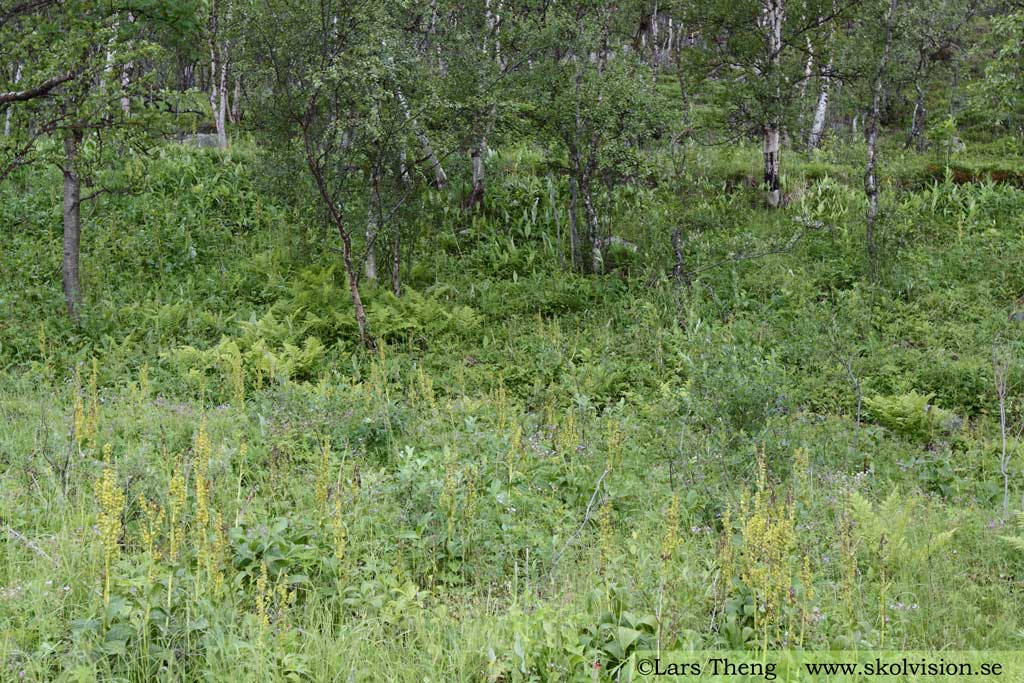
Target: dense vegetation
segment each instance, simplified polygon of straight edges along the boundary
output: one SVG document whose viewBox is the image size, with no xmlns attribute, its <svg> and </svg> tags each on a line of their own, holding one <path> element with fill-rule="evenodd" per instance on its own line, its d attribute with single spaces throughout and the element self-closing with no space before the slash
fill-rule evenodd
<svg viewBox="0 0 1024 683">
<path fill-rule="evenodd" d="M 250 21 L 216 23 L 218 6 L 167 3 L 129 3 L 139 32 L 122 35 L 117 13 L 91 15 L 71 2 L 15 4 L 0 20 L 16 63 L 50 69 L 32 42 L 81 9 L 63 33 L 46 33 L 51 49 L 91 55 L 88 30 L 113 26 L 99 63 L 37 97 L 0 99 L 13 116 L 0 165 L 0 681 L 580 681 L 629 679 L 629 655 L 645 649 L 1020 649 L 1024 633 L 1024 532 L 1013 521 L 1024 505 L 1020 445 L 1024 306 L 1024 163 L 1017 63 L 1022 14 L 1003 7 L 943 3 L 950 26 L 923 22 L 929 6 L 824 2 L 840 14 L 785 39 L 814 49 L 761 62 L 736 26 L 762 2 L 674 6 L 646 11 L 642 44 L 631 40 L 632 8 L 596 3 L 538 20 L 537 9 L 510 3 L 501 35 L 481 6 L 431 28 L 447 72 L 380 7 L 348 2 L 337 9 L 354 29 L 326 67 L 296 3 L 258 2 Z M 188 145 L 203 98 L 193 84 L 171 87 L 177 70 L 197 62 L 187 37 L 203 34 L 214 57 L 202 86 L 216 90 L 229 45 L 247 81 L 238 122 L 211 119 L 232 141 L 225 149 Z M 79 294 L 69 293 L 67 245 L 69 167 L 81 193 Z M 806 149 L 819 89 L 841 85 L 814 150 Z M 780 96 L 770 71 L 813 74 L 804 97 Z M 764 164 L 772 128 L 789 133 L 777 179 Z M 949 36 L 947 57 L 917 61 L 921 34 Z M 31 76 L 20 68 L 0 77 L 0 91 L 16 92 Z M 261 51 L 273 43 L 296 57 L 279 65 Z M 873 118 L 879 134 L 867 156 L 862 131 Z M 478 28 L 491 46 L 458 48 Z M 549 56 L 532 41 L 557 41 L 562 52 Z M 601 44 L 615 56 L 575 59 Z"/>
</svg>

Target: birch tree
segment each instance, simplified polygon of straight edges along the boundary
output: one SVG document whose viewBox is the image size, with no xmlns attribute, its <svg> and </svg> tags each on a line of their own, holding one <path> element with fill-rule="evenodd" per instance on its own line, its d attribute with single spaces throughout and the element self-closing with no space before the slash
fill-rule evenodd
<svg viewBox="0 0 1024 683">
<path fill-rule="evenodd" d="M 833 3 L 820 0 L 739 0 L 734 2 L 716 2 L 695 4 L 688 7 L 685 21 L 698 29 L 699 35 L 695 45 L 699 59 L 695 59 L 690 67 L 692 81 L 707 84 L 711 77 L 728 87 L 711 88 L 710 97 L 732 123 L 733 134 L 737 136 L 755 136 L 760 140 L 762 153 L 761 179 L 768 206 L 777 207 L 782 204 L 782 137 L 793 118 L 793 110 L 804 84 L 812 75 L 807 69 L 807 43 L 816 44 L 832 23 L 848 15 L 857 4 L 857 0 Z"/>
<path fill-rule="evenodd" d="M 230 27 L 232 16 L 232 0 L 210 0 L 207 28 L 207 43 L 210 69 L 209 97 L 210 107 L 215 126 L 219 147 L 227 147 L 227 123 L 229 111 L 229 71 L 231 67 L 231 45 Z"/>
<path fill-rule="evenodd" d="M 365 347 L 375 346 L 362 299 L 361 279 L 377 279 L 376 244 L 380 230 L 408 197 L 409 189 L 385 202 L 384 187 L 390 177 L 394 186 L 404 186 L 401 156 L 403 135 L 411 131 L 421 143 L 426 137 L 416 102 L 410 99 L 400 36 L 405 18 L 402 4 L 363 1 L 307 0 L 261 0 L 257 17 L 245 29 L 253 62 L 249 73 L 256 104 L 252 113 L 266 136 L 265 141 L 279 154 L 300 154 L 310 176 L 319 202 L 340 241 L 340 253 L 359 337 Z M 423 145 L 424 163 L 439 185 L 447 181 L 432 145 Z"/>
<path fill-rule="evenodd" d="M 643 142 L 664 129 L 664 118 L 657 96 L 650 88 L 650 65 L 636 54 L 620 50 L 613 53 L 625 23 L 631 23 L 631 17 L 613 13 L 606 3 L 581 2 L 562 7 L 560 14 L 549 16 L 547 30 L 534 38 L 548 48 L 546 58 L 522 76 L 534 101 L 538 103 L 537 117 L 545 129 L 558 143 L 569 185 L 568 215 L 571 259 L 574 268 L 581 272 L 594 272 L 600 269 L 603 239 L 596 185 L 600 174 L 615 175 L 639 149 Z"/>
<path fill-rule="evenodd" d="M 880 113 L 884 86 L 893 39 L 893 32 L 900 0 L 890 0 L 887 10 L 882 18 L 879 26 L 883 36 L 876 68 L 874 73 L 871 90 L 871 102 L 865 126 L 866 156 L 864 187 L 868 203 L 866 217 L 866 244 L 869 266 L 873 274 L 877 269 L 876 223 L 879 209 L 879 191 L 877 175 L 877 143 Z"/>
<path fill-rule="evenodd" d="M 83 0 L 44 1 L 21 4 L 0 16 L 0 41 L 18 62 L 17 83 L 0 83 L 0 111 L 6 116 L 16 113 L 15 124 L 0 145 L 0 180 L 23 165 L 37 163 L 54 164 L 62 174 L 62 287 L 68 316 L 77 323 L 82 315 L 83 290 L 80 269 L 82 226 L 81 203 L 117 188 L 117 174 L 102 178 L 105 141 L 114 136 L 122 150 L 145 148 L 161 131 L 161 116 L 153 107 L 134 112 L 125 104 L 137 99 L 144 104 L 149 85 L 143 77 L 124 78 L 126 69 L 158 55 L 160 47 L 147 37 L 147 32 L 166 28 L 182 33 L 190 31 L 196 7 L 189 2 L 145 2 L 145 15 L 130 1 L 115 8 Z M 88 194 L 82 192 L 84 177 L 96 181 Z M 51 138 L 57 145 L 40 144 Z M 120 74 L 117 78 L 104 77 L 109 73 Z"/>
<path fill-rule="evenodd" d="M 905 143 L 906 147 L 923 146 L 928 109 L 927 97 L 930 85 L 937 72 L 955 70 L 965 53 L 963 42 L 966 28 L 979 10 L 980 0 L 942 0 L 938 2 L 908 3 L 902 14 L 907 33 L 897 48 L 904 71 L 913 88 L 913 109 Z"/>
<path fill-rule="evenodd" d="M 808 151 L 813 152 L 820 144 L 825 130 L 831 93 L 834 66 L 837 22 L 831 22 L 821 49 L 827 56 L 818 73 L 818 92 L 813 112 L 812 121 L 807 141 Z M 833 12 L 838 11 L 838 4 L 833 2 Z"/>
</svg>

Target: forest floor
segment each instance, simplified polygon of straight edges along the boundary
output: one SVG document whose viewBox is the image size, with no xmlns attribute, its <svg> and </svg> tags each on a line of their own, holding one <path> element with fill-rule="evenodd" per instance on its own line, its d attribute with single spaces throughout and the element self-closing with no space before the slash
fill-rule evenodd
<svg viewBox="0 0 1024 683">
<path fill-rule="evenodd" d="M 751 177 L 759 164 L 755 148 L 689 148 L 654 158 L 648 186 L 606 188 L 598 198 L 607 231 L 637 243 L 639 252 L 616 254 L 608 274 L 584 277 L 566 272 L 565 180 L 549 177 L 535 149 L 507 149 L 494 156 L 486 212 L 470 219 L 452 211 L 447 196 L 424 200 L 403 223 L 406 255 L 401 298 L 371 283 L 363 288 L 377 351 L 361 351 L 333 237 L 261 179 L 262 156 L 246 143 L 226 153 L 167 146 L 137 180 L 137 193 L 103 196 L 84 210 L 85 317 L 77 329 L 64 318 L 60 290 L 59 178 L 51 172 L 25 172 L 0 191 L 0 680 L 592 681 L 595 661 L 610 679 L 633 652 L 646 649 L 1024 649 L 1024 550 L 1010 542 L 1024 493 L 1021 388 L 1024 330 L 1010 315 L 1024 308 L 1024 161 L 1006 145 L 976 144 L 955 160 L 884 150 L 883 210 L 876 273 L 865 264 L 861 149 L 839 144 L 812 157 L 785 156 L 787 207 L 767 210 Z M 672 230 L 679 228 L 687 282 L 673 280 Z M 1006 367 L 1005 446 L 995 376 Z"/>
</svg>

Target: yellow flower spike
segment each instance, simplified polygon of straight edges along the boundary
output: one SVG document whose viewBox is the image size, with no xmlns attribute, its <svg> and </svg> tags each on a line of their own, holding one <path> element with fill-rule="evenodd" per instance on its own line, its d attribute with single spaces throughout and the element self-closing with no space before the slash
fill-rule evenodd
<svg viewBox="0 0 1024 683">
<path fill-rule="evenodd" d="M 74 439 L 79 448 L 83 445 L 84 439 L 85 416 L 82 395 L 81 377 L 80 370 L 77 366 L 75 372 L 75 399 L 73 413 L 73 433 Z"/>
<path fill-rule="evenodd" d="M 612 505 L 610 499 L 606 499 L 598 513 L 599 541 L 600 559 L 602 573 L 614 551 L 614 525 Z"/>
<path fill-rule="evenodd" d="M 149 374 L 149 367 L 147 363 L 143 363 L 139 368 L 138 391 L 140 404 L 148 398 L 150 390 L 148 372 Z"/>
<path fill-rule="evenodd" d="M 570 409 L 559 426 L 556 444 L 556 452 L 565 459 L 571 460 L 575 454 L 576 449 L 580 442 L 580 436 L 578 431 L 576 419 L 574 411 Z"/>
<path fill-rule="evenodd" d="M 331 451 L 330 442 L 325 439 L 321 451 L 321 455 L 317 471 L 314 494 L 317 507 L 322 516 L 326 514 L 329 492 L 330 474 L 330 455 Z"/>
<path fill-rule="evenodd" d="M 228 359 L 230 380 L 231 381 L 232 397 L 236 405 L 242 406 L 245 400 L 245 374 L 241 352 L 235 345 Z"/>
<path fill-rule="evenodd" d="M 155 579 L 156 568 L 160 558 L 160 552 L 156 545 L 157 538 L 164 521 L 164 510 L 157 503 L 148 501 L 141 493 L 138 499 L 139 506 L 143 512 L 144 518 L 140 528 L 141 543 L 148 557 L 147 583 L 152 584 Z"/>
<path fill-rule="evenodd" d="M 170 523 L 169 554 L 169 559 L 172 563 L 177 560 L 184 531 L 182 521 L 183 515 L 187 500 L 187 490 L 184 476 L 179 464 L 175 469 L 169 484 Z"/>
<path fill-rule="evenodd" d="M 100 415 L 100 407 L 98 395 L 98 360 L 93 356 L 90 380 L 89 395 L 89 407 L 85 419 L 83 427 L 83 440 L 88 442 L 90 446 L 95 447 L 98 430 Z"/>
<path fill-rule="evenodd" d="M 620 460 L 622 444 L 624 439 L 620 424 L 613 420 L 607 424 L 606 440 L 608 467 L 611 470 Z"/>
<path fill-rule="evenodd" d="M 755 611 L 755 628 L 761 631 L 766 648 L 770 629 L 774 625 L 777 629 L 782 615 L 777 611 L 786 601 L 792 602 L 793 572 L 791 558 L 796 547 L 796 529 L 795 506 L 792 500 L 775 502 L 775 496 L 768 486 L 768 475 L 763 450 L 758 448 L 759 469 L 758 488 L 753 497 L 753 510 L 748 509 L 745 497 L 741 502 L 741 509 L 745 515 L 749 515 L 743 527 L 743 543 L 744 547 L 740 575 L 754 593 L 758 607 Z"/>
<path fill-rule="evenodd" d="M 679 511 L 680 503 L 678 495 L 674 495 L 667 509 L 665 519 L 665 527 L 662 539 L 661 548 L 661 558 L 664 564 L 669 562 L 675 554 L 680 544 L 679 525 Z"/>
<path fill-rule="evenodd" d="M 213 541 L 207 554 L 208 558 L 207 572 L 215 595 L 222 595 L 224 583 L 224 576 L 223 567 L 226 562 L 227 554 L 227 540 L 224 531 L 224 521 L 221 513 L 217 511 L 214 522 Z"/>
<path fill-rule="evenodd" d="M 805 599 L 808 603 L 814 599 L 815 593 L 813 587 L 813 576 L 811 568 L 810 559 L 808 555 L 804 555 L 801 573 L 801 582 L 803 586 Z"/>
<path fill-rule="evenodd" d="M 205 537 L 210 518 L 209 514 L 210 494 L 208 475 L 211 447 L 210 441 L 206 431 L 206 422 L 204 417 L 200 424 L 199 430 L 195 438 L 193 450 L 193 473 L 196 501 L 196 521 L 198 546 L 201 551 L 205 545 Z"/>
<path fill-rule="evenodd" d="M 513 429 L 510 447 L 507 456 L 508 484 L 513 484 L 516 471 L 516 467 L 522 451 L 523 431 L 520 425 L 516 424 Z"/>
<path fill-rule="evenodd" d="M 332 519 L 332 532 L 335 558 L 341 563 L 345 561 L 347 546 L 347 531 L 344 522 L 341 506 L 340 498 L 336 498 L 334 515 Z"/>
<path fill-rule="evenodd" d="M 507 423 L 508 415 L 508 405 L 507 396 L 504 385 L 500 384 L 495 393 L 493 401 L 497 415 L 497 428 L 499 433 L 504 432 Z"/>
<path fill-rule="evenodd" d="M 417 370 L 417 388 L 418 398 L 429 408 L 433 409 L 435 406 L 435 396 L 432 384 L 432 380 L 430 376 L 425 373 L 421 363 Z"/>
<path fill-rule="evenodd" d="M 445 476 L 440 499 L 440 506 L 446 513 L 449 539 L 453 534 L 457 507 L 458 471 L 456 457 L 447 445 L 444 447 L 445 465 Z"/>
<path fill-rule="evenodd" d="M 257 615 L 262 629 L 265 630 L 269 628 L 269 620 L 270 600 L 271 594 L 268 590 L 269 579 L 267 566 L 265 561 L 261 563 L 261 571 L 256 584 L 256 593 L 255 597 L 256 603 Z"/>
<path fill-rule="evenodd" d="M 103 548 L 104 566 L 104 589 L 103 594 L 104 604 L 108 604 L 110 598 L 111 568 L 120 553 L 119 541 L 123 529 L 121 517 L 125 502 L 124 493 L 118 484 L 116 467 L 111 463 L 111 450 L 109 444 L 104 449 L 105 460 L 106 464 L 103 473 L 95 485 L 95 493 L 100 509 L 97 527 Z"/>
<path fill-rule="evenodd" d="M 719 560 L 723 599 L 729 595 L 735 568 L 735 563 L 733 551 L 733 542 L 732 513 L 731 506 L 727 506 L 722 516 L 722 544 L 719 556 Z"/>
</svg>

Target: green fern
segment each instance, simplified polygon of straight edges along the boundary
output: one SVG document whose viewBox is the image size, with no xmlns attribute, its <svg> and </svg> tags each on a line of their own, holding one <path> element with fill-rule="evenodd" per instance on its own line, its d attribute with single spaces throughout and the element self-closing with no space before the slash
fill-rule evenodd
<svg viewBox="0 0 1024 683">
<path fill-rule="evenodd" d="M 1016 525 L 1021 531 L 1021 536 L 1002 536 L 1001 538 L 1009 543 L 1015 548 L 1024 554 L 1024 511 L 1017 513 Z"/>
<path fill-rule="evenodd" d="M 953 418 L 952 414 L 932 404 L 935 394 L 931 393 L 923 395 L 911 390 L 911 392 L 896 396 L 877 396 L 865 398 L 865 404 L 871 417 L 881 425 L 901 435 L 915 439 L 928 439 L 934 436 L 935 432 Z"/>
<path fill-rule="evenodd" d="M 917 502 L 914 498 L 904 499 L 897 486 L 875 509 L 858 491 L 851 492 L 849 504 L 851 513 L 856 523 L 856 533 L 864 545 L 874 554 L 885 569 L 892 570 L 904 565 L 912 565 L 925 561 L 952 540 L 957 528 L 950 529 L 936 534 L 925 544 L 911 543 L 907 533 L 915 517 Z"/>
</svg>

